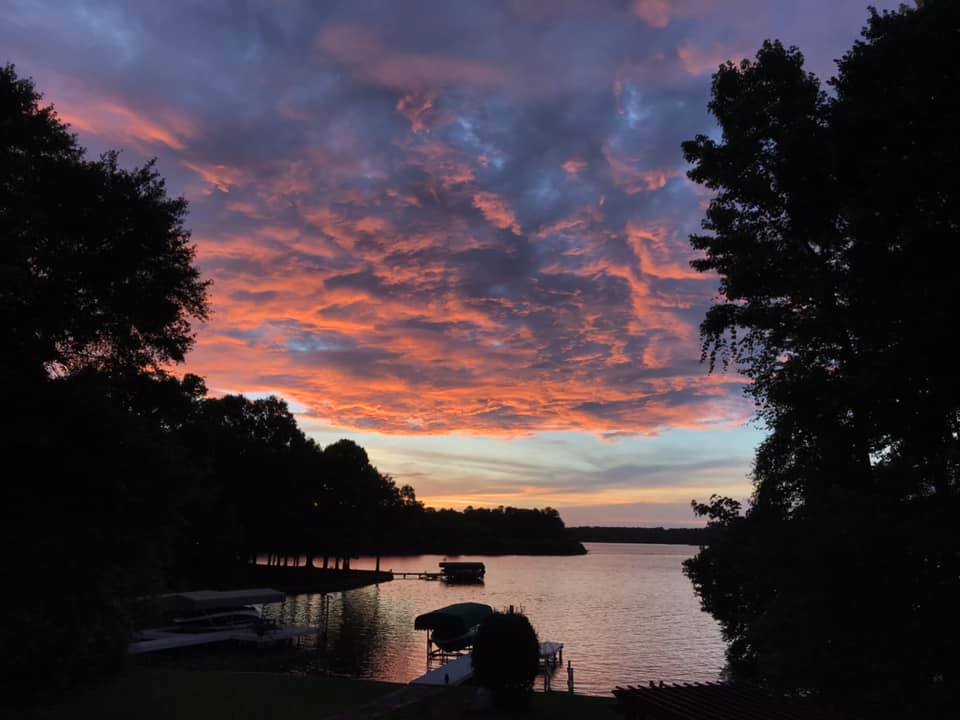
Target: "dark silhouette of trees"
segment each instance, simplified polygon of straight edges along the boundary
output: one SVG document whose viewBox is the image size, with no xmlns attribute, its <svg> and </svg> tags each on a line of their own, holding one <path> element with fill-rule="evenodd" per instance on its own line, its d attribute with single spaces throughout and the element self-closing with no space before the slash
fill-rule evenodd
<svg viewBox="0 0 960 720">
<path fill-rule="evenodd" d="M 160 588 L 171 547 L 184 521 L 186 489 L 194 482 L 194 468 L 172 436 L 171 429 L 190 415 L 203 391 L 198 378 L 175 379 L 159 369 L 162 364 L 181 360 L 192 343 L 189 321 L 206 316 L 206 287 L 193 264 L 193 251 L 183 224 L 185 201 L 169 198 L 152 164 L 129 170 L 120 167 L 116 153 L 92 161 L 28 80 L 17 77 L 12 66 L 0 67 L 0 322 L 4 331 L 0 367 L 5 406 L 0 425 L 3 455 L 4 518 L 0 540 L 9 553 L 0 632 L 0 675 L 25 693 L 104 668 L 123 656 L 131 625 L 133 598 Z"/>
<path fill-rule="evenodd" d="M 753 473 L 754 493 L 746 513 L 731 499 L 716 498 L 695 508 L 710 519 L 705 546 L 685 567 L 706 608 L 719 620 L 729 644 L 730 669 L 734 676 L 785 687 L 833 692 L 935 690 L 955 686 L 960 679 L 955 649 L 960 638 L 960 536 L 956 531 L 960 467 L 960 375 L 948 347 L 960 306 L 954 283 L 960 260 L 960 185 L 957 181 L 960 65 L 954 48 L 960 28 L 960 4 L 930 0 L 915 7 L 871 14 L 862 38 L 840 61 L 830 94 L 804 69 L 801 51 L 768 41 L 751 61 L 722 66 L 713 78 L 711 109 L 724 133 L 719 141 L 701 135 L 683 145 L 692 179 L 715 191 L 701 233 L 690 240 L 703 255 L 692 266 L 720 275 L 722 296 L 703 321 L 704 356 L 711 366 L 731 363 L 751 379 L 759 415 L 771 432 L 757 451 Z"/>
<path fill-rule="evenodd" d="M 9 360 L 61 374 L 92 367 L 110 371 L 156 369 L 165 363 L 182 361 L 193 340 L 189 321 L 207 316 L 206 287 L 193 263 L 194 251 L 184 224 L 186 200 L 169 197 L 153 163 L 130 170 L 120 167 L 116 152 L 91 161 L 50 106 L 43 106 L 31 80 L 17 78 L 11 65 L 0 69 L 0 198 L 4 211 L 0 216 L 0 236 L 4 237 L 0 260 L 0 316 Z"/>
<path fill-rule="evenodd" d="M 705 536 L 704 528 L 622 527 L 589 526 L 569 528 L 568 532 L 571 537 L 582 542 L 634 543 L 677 544 L 696 545 L 701 544 Z"/>
</svg>

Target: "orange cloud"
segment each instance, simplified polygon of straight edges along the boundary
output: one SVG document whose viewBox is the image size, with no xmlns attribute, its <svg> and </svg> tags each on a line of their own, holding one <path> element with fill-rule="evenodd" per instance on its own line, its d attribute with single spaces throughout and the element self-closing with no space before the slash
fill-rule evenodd
<svg viewBox="0 0 960 720">
<path fill-rule="evenodd" d="M 581 159 L 571 158 L 563 163 L 562 168 L 565 172 L 571 175 L 576 175 L 585 170 L 587 166 L 587 162 Z"/>
<path fill-rule="evenodd" d="M 185 166 L 196 173 L 207 183 L 221 192 L 227 193 L 235 186 L 247 184 L 250 180 L 250 174 L 243 169 L 222 164 L 214 164 L 191 161 L 183 161 Z"/>
<path fill-rule="evenodd" d="M 186 149 L 186 142 L 199 134 L 195 123 L 183 114 L 171 109 L 153 110 L 147 113 L 112 99 L 93 99 L 77 106 L 68 101 L 59 103 L 57 109 L 60 118 L 71 125 L 72 129 L 116 141 L 125 141 L 149 152 L 150 146 L 161 145 L 178 152 Z"/>
<path fill-rule="evenodd" d="M 396 110 L 410 121 L 412 133 L 418 134 L 427 130 L 427 117 L 433 109 L 437 98 L 436 94 L 432 92 L 418 92 L 404 95 L 397 101 Z"/>
<path fill-rule="evenodd" d="M 621 158 L 609 143 L 605 143 L 601 151 L 611 170 L 613 183 L 630 195 L 659 190 L 665 187 L 672 178 L 680 176 L 682 172 L 677 168 L 641 168 L 637 166 L 640 158 Z"/>
<path fill-rule="evenodd" d="M 694 271 L 691 267 L 672 261 L 672 253 L 667 241 L 668 231 L 665 227 L 646 228 L 629 222 L 626 229 L 628 243 L 641 264 L 643 275 L 660 279 L 677 280 L 701 280 L 712 279 L 709 275 Z M 683 257 L 688 257 L 689 253 L 684 246 Z"/>
<path fill-rule="evenodd" d="M 738 62 L 745 57 L 745 54 L 724 46 L 716 46 L 709 49 L 701 49 L 690 42 L 677 48 L 677 55 L 685 71 L 690 75 L 697 76 L 715 72 L 721 65 L 728 61 Z"/>
<path fill-rule="evenodd" d="M 501 229 L 510 229 L 515 235 L 520 235 L 522 231 L 515 215 L 507 202 L 495 193 L 489 192 L 476 192 L 473 197 L 473 206 L 479 209 L 488 222 Z"/>
</svg>

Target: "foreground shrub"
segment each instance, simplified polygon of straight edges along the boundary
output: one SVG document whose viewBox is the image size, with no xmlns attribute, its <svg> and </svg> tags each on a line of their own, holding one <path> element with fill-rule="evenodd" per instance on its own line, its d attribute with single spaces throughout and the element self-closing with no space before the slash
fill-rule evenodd
<svg viewBox="0 0 960 720">
<path fill-rule="evenodd" d="M 479 685 L 491 691 L 495 704 L 502 709 L 522 709 L 527 707 L 535 678 L 539 670 L 539 643 L 535 630 L 525 615 L 517 613 L 493 613 L 480 624 L 473 651 L 473 664 L 476 680 Z"/>
</svg>

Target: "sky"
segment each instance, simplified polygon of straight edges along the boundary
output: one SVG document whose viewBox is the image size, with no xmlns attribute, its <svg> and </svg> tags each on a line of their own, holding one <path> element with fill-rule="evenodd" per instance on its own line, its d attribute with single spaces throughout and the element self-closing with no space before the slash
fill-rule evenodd
<svg viewBox="0 0 960 720">
<path fill-rule="evenodd" d="M 379 469 L 412 486 L 429 506 L 556 506 L 568 524 L 694 526 L 690 502 L 717 493 L 746 498 L 753 450 L 762 438 L 740 376 L 708 372 L 700 362 L 698 324 L 718 292 L 718 278 L 691 271 L 688 235 L 697 231 L 710 193 L 688 181 L 679 143 L 700 133 L 718 134 L 707 110 L 711 74 L 724 60 L 751 57 L 767 37 L 801 47 L 811 70 L 826 79 L 868 16 L 862 0 L 733 0 L 330 2 L 141 2 L 0 0 L 0 58 L 32 78 L 92 153 L 116 147 L 129 167 L 154 157 L 171 193 L 187 197 L 199 268 L 211 281 L 212 317 L 197 328 L 197 343 L 182 370 L 202 374 L 212 392 L 284 397 L 307 433 L 323 444 L 348 436 L 363 445 Z"/>
</svg>

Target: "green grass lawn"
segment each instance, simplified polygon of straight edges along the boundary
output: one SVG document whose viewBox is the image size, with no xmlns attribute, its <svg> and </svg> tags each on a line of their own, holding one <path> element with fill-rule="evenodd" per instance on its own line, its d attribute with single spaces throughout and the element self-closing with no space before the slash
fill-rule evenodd
<svg viewBox="0 0 960 720">
<path fill-rule="evenodd" d="M 516 720 L 622 720 L 622 716 L 615 709 L 615 699 L 568 694 L 564 692 L 534 693 L 529 711 L 522 713 L 508 713 L 495 711 L 477 712 L 470 709 L 475 688 L 461 687 L 448 690 L 436 696 L 427 698 L 414 705 L 395 711 L 388 716 L 389 720 L 446 720 L 464 718 L 475 720 L 504 720 L 516 718 Z"/>
<path fill-rule="evenodd" d="M 286 720 L 322 718 L 364 703 L 400 687 L 394 684 L 319 676 L 303 677 L 277 673 L 207 672 L 138 669 L 127 672 L 99 684 L 76 691 L 64 699 L 44 703 L 21 714 L 26 720 L 123 719 L 136 720 L 255 720 L 271 718 Z"/>
<path fill-rule="evenodd" d="M 282 720 L 315 720 L 366 704 L 403 687 L 395 684 L 344 678 L 296 675 L 270 672 L 188 671 L 171 669 L 139 668 L 129 670 L 110 679 L 72 692 L 67 697 L 46 701 L 17 715 L 25 720 L 256 720 L 271 718 Z M 471 687 L 447 689 L 388 715 L 389 720 L 455 719 L 468 717 L 483 720 L 510 718 L 564 720 L 570 718 L 613 719 L 622 717 L 615 712 L 613 699 L 571 695 L 566 693 L 534 694 L 529 712 L 521 714 L 471 711 L 475 689 Z"/>
</svg>

